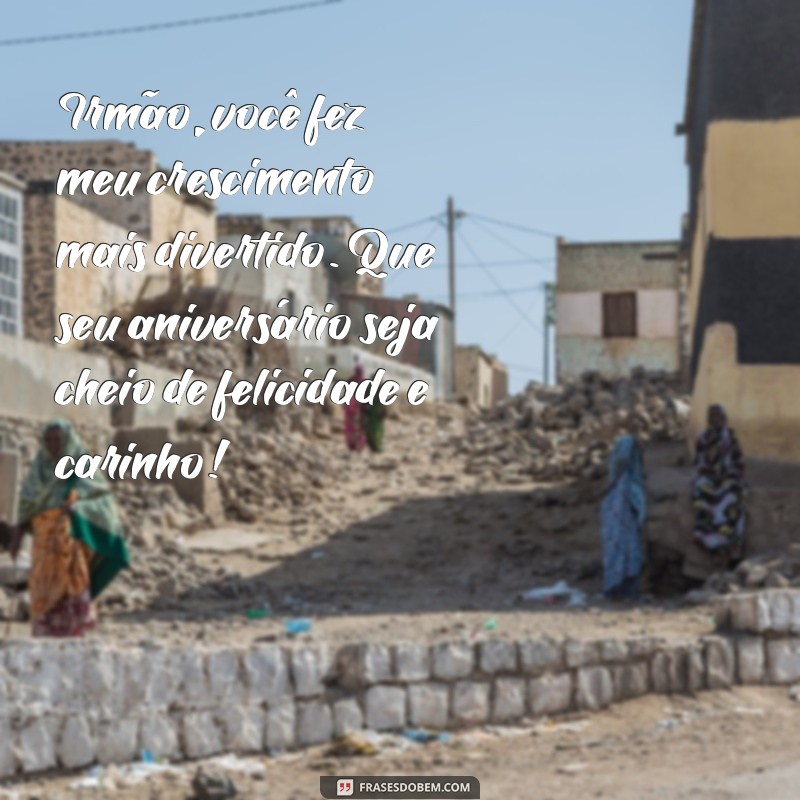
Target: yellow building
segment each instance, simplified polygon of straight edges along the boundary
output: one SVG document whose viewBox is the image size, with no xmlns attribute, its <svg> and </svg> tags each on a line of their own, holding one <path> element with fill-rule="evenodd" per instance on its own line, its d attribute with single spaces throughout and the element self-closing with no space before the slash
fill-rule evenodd
<svg viewBox="0 0 800 800">
<path fill-rule="evenodd" d="M 702 428 L 708 403 L 723 403 L 749 456 L 794 461 L 800 460 L 800 408 L 794 389 L 800 386 L 800 71 L 800 4 L 791 0 L 711 0 L 696 0 L 685 120 L 680 130 L 686 134 L 690 183 L 688 313 L 692 332 L 693 432 Z"/>
</svg>

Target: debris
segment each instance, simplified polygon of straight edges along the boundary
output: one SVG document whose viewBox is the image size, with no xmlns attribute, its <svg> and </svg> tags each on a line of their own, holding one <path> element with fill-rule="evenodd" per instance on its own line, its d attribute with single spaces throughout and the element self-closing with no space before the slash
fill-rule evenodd
<svg viewBox="0 0 800 800">
<path fill-rule="evenodd" d="M 587 602 L 587 594 L 579 589 L 571 587 L 563 579 L 548 587 L 534 588 L 522 593 L 521 600 L 549 605 L 564 604 L 568 607 L 584 607 Z"/>
<path fill-rule="evenodd" d="M 286 619 L 283 624 L 286 631 L 290 636 L 294 636 L 308 632 L 312 629 L 312 623 L 310 619 L 303 618 Z"/>
<path fill-rule="evenodd" d="M 193 776 L 191 784 L 193 795 L 193 800 L 226 800 L 237 796 L 237 787 L 230 777 L 221 773 L 212 772 L 203 767 L 199 767 Z"/>
<path fill-rule="evenodd" d="M 573 762 L 556 768 L 558 773 L 568 775 L 576 775 L 586 770 L 589 766 L 589 764 L 585 762 Z"/>
<path fill-rule="evenodd" d="M 370 740 L 358 734 L 350 732 L 339 736 L 336 738 L 326 752 L 327 755 L 339 757 L 358 756 L 374 756 L 379 752 L 379 748 Z"/>
<path fill-rule="evenodd" d="M 495 618 L 490 618 L 484 622 L 483 628 L 488 631 L 492 631 L 497 629 L 497 622 Z"/>
</svg>

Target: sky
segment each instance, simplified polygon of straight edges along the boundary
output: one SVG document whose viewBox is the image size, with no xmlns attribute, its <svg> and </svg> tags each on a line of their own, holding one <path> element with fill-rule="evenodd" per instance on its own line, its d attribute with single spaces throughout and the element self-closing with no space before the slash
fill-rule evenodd
<svg viewBox="0 0 800 800">
<path fill-rule="evenodd" d="M 163 165 L 181 159 L 190 168 L 246 169 L 254 156 L 265 166 L 298 169 L 337 165 L 350 156 L 376 174 L 373 189 L 364 196 L 221 198 L 220 213 L 259 213 L 269 216 L 342 214 L 352 216 L 360 226 L 386 230 L 391 243 L 435 243 L 437 260 L 428 270 L 392 274 L 384 292 L 398 296 L 412 293 L 447 303 L 446 234 L 441 219 L 449 195 L 462 213 L 456 238 L 457 336 L 461 344 L 479 344 L 509 365 L 512 390 L 543 376 L 543 282 L 555 279 L 555 238 L 510 227 L 533 228 L 571 241 L 677 239 L 688 198 L 682 140 L 673 131 L 683 112 L 691 20 L 691 0 L 491 0 L 343 0 L 318 7 L 237 21 L 126 35 L 0 48 L 1 138 L 79 140 L 112 135 L 83 126 L 74 132 L 57 99 L 68 91 L 96 94 L 105 102 L 138 102 L 141 91 L 158 88 L 160 103 L 188 103 L 193 122 L 203 122 L 217 104 L 282 105 L 291 87 L 305 110 L 320 92 L 331 101 L 366 106 L 360 132 L 324 132 L 312 149 L 295 132 L 227 130 L 194 138 L 191 131 L 126 131 L 113 135 L 152 150 Z M 66 3 L 29 0 L 6 11 L 0 39 L 106 29 L 257 10 L 302 0 L 186 0 L 103 3 L 87 0 Z"/>
</svg>

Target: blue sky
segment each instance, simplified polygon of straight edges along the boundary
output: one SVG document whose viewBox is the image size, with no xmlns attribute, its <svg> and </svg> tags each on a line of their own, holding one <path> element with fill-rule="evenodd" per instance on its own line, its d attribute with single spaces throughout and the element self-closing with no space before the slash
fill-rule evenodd
<svg viewBox="0 0 800 800">
<path fill-rule="evenodd" d="M 128 132 L 122 137 L 155 151 L 162 164 L 181 159 L 194 168 L 244 169 L 255 155 L 267 166 L 306 168 L 339 164 L 349 155 L 375 172 L 375 186 L 365 197 L 223 198 L 219 209 L 279 216 L 299 214 L 347 214 L 361 225 L 388 230 L 442 212 L 450 193 L 461 210 L 563 235 L 570 240 L 617 240 L 677 237 L 687 194 L 682 140 L 673 134 L 683 108 L 691 18 L 691 0 L 491 0 L 347 0 L 318 8 L 242 21 L 117 37 L 2 48 L 2 138 L 83 139 L 98 135 L 87 129 L 71 130 L 57 99 L 68 90 L 98 95 L 106 102 L 135 102 L 143 89 L 160 89 L 163 103 L 188 102 L 194 120 L 209 113 L 217 103 L 280 104 L 287 89 L 294 86 L 305 109 L 317 93 L 366 107 L 363 133 L 328 134 L 311 150 L 291 133 L 227 131 L 194 139 L 190 131 Z M 532 290 L 555 274 L 552 260 L 554 240 L 500 227 L 467 216 L 458 227 L 458 339 L 497 353 L 510 365 L 513 389 L 542 374 L 541 292 Z M 2 38 L 116 27 L 258 9 L 294 0 L 174 0 L 169 3 L 141 0 L 134 3 L 28 1 L 5 12 Z M 431 241 L 438 246 L 436 265 L 423 273 L 395 275 L 387 283 L 387 294 L 417 293 L 445 302 L 447 290 L 445 238 L 442 226 L 431 222 L 396 233 L 391 241 Z M 478 265 L 474 254 L 489 266 L 493 279 Z"/>
</svg>

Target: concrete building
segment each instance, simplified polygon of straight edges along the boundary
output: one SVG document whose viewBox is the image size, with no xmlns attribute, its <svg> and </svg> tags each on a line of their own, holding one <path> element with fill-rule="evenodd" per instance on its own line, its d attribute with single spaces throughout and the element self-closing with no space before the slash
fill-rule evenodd
<svg viewBox="0 0 800 800">
<path fill-rule="evenodd" d="M 127 240 L 128 229 L 108 220 L 90 208 L 68 197 L 57 195 L 53 181 L 35 181 L 28 184 L 24 198 L 25 278 L 22 291 L 24 330 L 25 337 L 50 344 L 57 331 L 57 316 L 62 313 L 98 315 L 129 306 L 144 287 L 146 275 L 119 268 L 105 269 L 93 267 L 55 268 L 59 246 L 62 241 L 103 242 L 110 244 L 124 244 Z"/>
<path fill-rule="evenodd" d="M 0 333 L 17 336 L 22 334 L 23 314 L 22 292 L 23 283 L 24 213 L 23 200 L 24 184 L 7 173 L 0 172 Z"/>
<path fill-rule="evenodd" d="M 507 369 L 496 356 L 487 354 L 477 345 L 456 347 L 455 366 L 456 396 L 469 402 L 480 408 L 491 408 L 508 396 L 508 374 Z"/>
<path fill-rule="evenodd" d="M 690 172 L 689 257 L 689 318 L 691 323 L 694 433 L 703 425 L 708 403 L 724 402 L 748 456 L 800 461 L 800 407 L 796 399 L 800 384 L 800 331 L 798 327 L 800 298 L 800 59 L 796 56 L 800 33 L 800 7 L 795 0 L 770 0 L 767 11 L 762 0 L 696 0 L 685 117 L 679 130 L 687 135 L 686 154 Z"/>
<path fill-rule="evenodd" d="M 310 234 L 310 240 L 320 242 L 325 249 L 327 263 L 336 263 L 337 267 L 329 270 L 329 276 L 332 296 L 336 298 L 343 293 L 353 293 L 376 296 L 382 295 L 385 279 L 378 279 L 366 274 L 356 275 L 355 271 L 360 266 L 357 257 L 347 247 L 350 238 L 360 227 L 348 216 L 310 216 L 308 217 L 276 217 L 271 219 L 278 229 L 294 235 L 303 232 Z M 367 241 L 362 239 L 357 252 L 363 253 Z"/>
<path fill-rule="evenodd" d="M 680 244 L 676 241 L 567 244 L 559 240 L 557 258 L 556 315 L 556 366 L 558 381 L 579 376 L 585 371 L 596 370 L 614 376 L 624 376 L 637 367 L 676 373 L 680 371 L 682 354 L 680 327 L 681 285 Z"/>
<path fill-rule="evenodd" d="M 451 392 L 453 355 L 451 349 L 452 312 L 449 308 L 412 296 L 394 298 L 344 292 L 339 298 L 339 310 L 349 316 L 354 323 L 347 343 L 386 357 L 385 350 L 387 343 L 378 341 L 371 345 L 365 345 L 357 340 L 366 333 L 365 317 L 369 314 L 375 314 L 381 317 L 390 315 L 402 320 L 407 319 L 412 322 L 420 316 L 438 317 L 438 321 L 431 341 L 414 339 L 410 335 L 398 356 L 388 357 L 389 363 L 401 363 L 424 371 L 433 376 L 436 398 L 450 397 Z M 409 311 L 409 305 L 414 305 L 413 309 Z"/>
<path fill-rule="evenodd" d="M 187 195 L 179 195 L 169 190 L 157 195 L 149 195 L 140 183 L 133 196 L 120 197 L 111 192 L 103 195 L 76 193 L 69 198 L 92 212 L 98 217 L 116 225 L 128 232 L 135 231 L 140 239 L 150 242 L 155 246 L 172 240 L 179 231 L 197 231 L 197 243 L 211 242 L 216 236 L 216 218 L 214 204 L 205 198 Z M 99 170 L 141 172 L 143 182 L 158 169 L 155 155 L 132 144 L 109 140 L 75 142 L 53 141 L 7 141 L 0 141 L 0 169 L 30 184 L 52 183 L 57 179 L 61 169 Z M 179 281 L 186 285 L 210 286 L 216 284 L 217 272 L 214 268 L 184 271 L 147 266 L 146 294 L 150 296 L 162 292 Z"/>
</svg>

